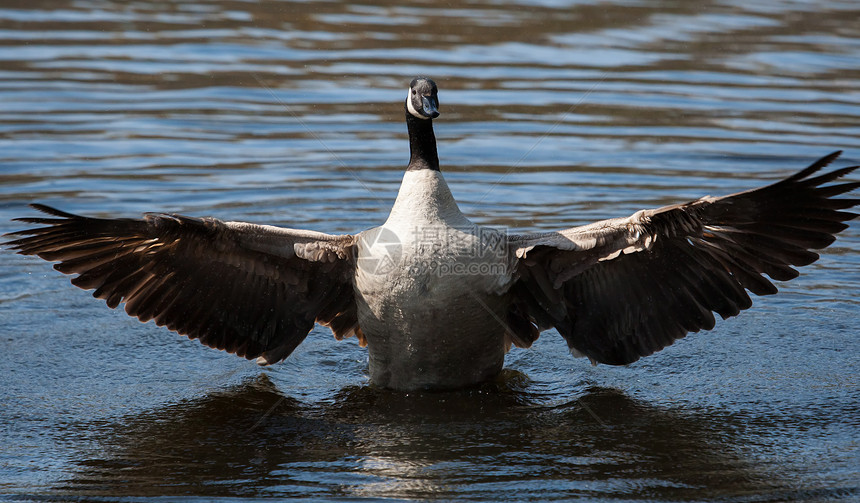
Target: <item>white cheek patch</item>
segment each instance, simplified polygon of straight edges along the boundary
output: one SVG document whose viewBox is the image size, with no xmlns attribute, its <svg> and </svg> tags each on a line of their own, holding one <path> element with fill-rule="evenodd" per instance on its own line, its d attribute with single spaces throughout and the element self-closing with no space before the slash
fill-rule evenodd
<svg viewBox="0 0 860 503">
<path fill-rule="evenodd" d="M 418 118 L 423 119 L 428 119 L 430 118 L 423 115 L 416 111 L 411 100 L 412 92 L 411 87 L 408 91 L 406 103 L 407 103 L 407 109 L 409 113 Z"/>
</svg>

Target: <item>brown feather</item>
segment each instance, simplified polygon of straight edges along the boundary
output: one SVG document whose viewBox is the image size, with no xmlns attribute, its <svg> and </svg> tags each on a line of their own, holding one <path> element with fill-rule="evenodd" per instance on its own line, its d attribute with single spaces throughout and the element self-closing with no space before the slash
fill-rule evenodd
<svg viewBox="0 0 860 503">
<path fill-rule="evenodd" d="M 713 329 L 715 323 L 714 312 L 726 319 L 753 305 L 747 290 L 761 296 L 778 292 L 769 279 L 790 280 L 799 274 L 792 266 L 808 265 L 820 257 L 814 250 L 826 248 L 857 214 L 845 210 L 860 203 L 858 199 L 834 198 L 860 187 L 857 181 L 823 186 L 853 172 L 858 166 L 842 168 L 812 177 L 840 154 L 836 152 L 822 158 L 796 174 L 768 186 L 718 198 L 708 198 L 635 214 L 627 219 L 615 219 L 554 233 L 508 237 L 519 258 L 517 283 L 512 287 L 516 306 L 525 306 L 528 318 L 539 326 L 555 325 L 571 348 L 597 362 L 623 365 L 655 352 L 690 332 Z M 550 300 L 561 292 L 565 302 L 551 304 Z"/>
<path fill-rule="evenodd" d="M 66 274 L 77 274 L 71 283 L 82 288 L 94 290 L 93 295 L 114 308 L 124 302 L 126 313 L 143 321 L 154 319 L 156 323 L 213 347 L 226 350 L 250 359 L 264 354 L 269 364 L 284 359 L 305 338 L 318 314 L 328 319 L 341 312 L 346 313 L 340 324 L 356 328 L 351 281 L 353 236 L 334 236 L 245 224 L 232 224 L 209 218 L 195 218 L 178 215 L 148 214 L 142 219 L 102 219 L 83 217 L 35 203 L 34 208 L 57 218 L 22 218 L 17 221 L 46 226 L 16 232 L 17 239 L 4 243 L 22 254 L 36 255 L 57 263 L 54 268 Z M 301 257 L 293 253 L 296 247 L 306 251 Z"/>
</svg>

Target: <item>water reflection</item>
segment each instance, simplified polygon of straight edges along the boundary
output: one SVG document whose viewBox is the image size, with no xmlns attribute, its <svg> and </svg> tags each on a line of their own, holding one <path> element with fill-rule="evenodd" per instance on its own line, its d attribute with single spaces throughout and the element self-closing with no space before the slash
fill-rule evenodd
<svg viewBox="0 0 860 503">
<path fill-rule="evenodd" d="M 284 395 L 264 375 L 231 389 L 122 420 L 100 428 L 104 455 L 81 462 L 75 477 L 55 489 L 54 494 L 103 497 L 196 495 L 201 499 L 219 496 L 356 496 L 404 498 L 456 498 L 468 485 L 471 498 L 516 491 L 518 498 L 553 499 L 572 496 L 672 500 L 738 496 L 768 487 L 771 496 L 785 495 L 791 486 L 769 467 L 761 466 L 738 452 L 739 437 L 748 426 L 731 415 L 714 411 L 701 414 L 679 413 L 646 404 L 611 388 L 588 388 L 565 405 L 546 407 L 535 402 L 523 378 L 510 374 L 504 383 L 462 392 L 403 395 L 366 386 L 345 389 L 327 403 L 306 404 Z"/>
</svg>

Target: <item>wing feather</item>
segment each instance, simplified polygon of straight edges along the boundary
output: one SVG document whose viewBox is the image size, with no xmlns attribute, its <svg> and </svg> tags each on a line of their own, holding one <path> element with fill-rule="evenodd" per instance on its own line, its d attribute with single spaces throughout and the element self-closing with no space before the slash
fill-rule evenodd
<svg viewBox="0 0 860 503">
<path fill-rule="evenodd" d="M 71 281 L 76 286 L 89 290 L 113 309 L 125 302 L 125 312 L 145 322 L 149 320 L 210 346 L 249 358 L 261 358 L 261 363 L 273 363 L 285 359 L 305 337 L 316 321 L 338 327 L 348 327 L 353 333 L 358 328 L 351 283 L 353 236 L 333 236 L 316 232 L 164 214 L 146 214 L 143 219 L 99 219 L 80 216 L 35 203 L 34 208 L 51 216 L 21 218 L 16 220 L 42 226 L 9 234 L 18 238 L 4 244 L 26 255 L 36 255 L 46 260 L 58 262 L 54 268 L 66 274 L 77 274 Z"/>
<path fill-rule="evenodd" d="M 747 291 L 761 296 L 778 292 L 771 280 L 789 280 L 799 275 L 795 267 L 807 265 L 820 258 L 815 251 L 830 245 L 856 214 L 846 210 L 860 204 L 860 199 L 835 197 L 860 188 L 860 182 L 831 183 L 859 168 L 856 165 L 813 176 L 840 155 L 836 152 L 822 158 L 800 172 L 771 185 L 718 198 L 706 197 L 687 203 L 638 212 L 627 218 L 617 218 L 556 232 L 508 237 L 513 252 L 519 258 L 517 283 L 512 287 L 517 306 L 524 306 L 532 326 L 542 329 L 555 325 L 574 353 L 588 356 L 594 362 L 624 365 L 659 350 L 690 332 L 714 328 L 714 312 L 726 319 L 753 305 Z"/>
</svg>

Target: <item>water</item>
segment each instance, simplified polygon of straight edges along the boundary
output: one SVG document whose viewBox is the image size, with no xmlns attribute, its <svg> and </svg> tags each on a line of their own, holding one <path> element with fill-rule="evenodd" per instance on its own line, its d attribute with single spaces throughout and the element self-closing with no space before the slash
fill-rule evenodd
<svg viewBox="0 0 860 503">
<path fill-rule="evenodd" d="M 479 222 L 521 231 L 560 228 L 697 197 L 746 189 L 786 174 L 835 149 L 847 151 L 838 166 L 860 163 L 860 9 L 854 1 L 786 2 L 473 1 L 458 7 L 439 1 L 413 5 L 214 1 L 210 3 L 84 1 L 4 3 L 0 10 L 0 233 L 20 228 L 9 219 L 33 213 L 24 204 L 35 200 L 85 214 L 128 217 L 155 210 L 310 228 L 331 233 L 354 232 L 381 223 L 393 201 L 408 154 L 401 101 L 414 74 L 430 74 L 439 84 L 442 117 L 435 123 L 443 169 L 463 210 Z M 625 368 L 595 367 L 569 356 L 559 335 L 546 331 L 532 350 L 512 350 L 501 382 L 457 393 L 393 393 L 367 384 L 365 350 L 318 327 L 288 361 L 267 370 L 107 309 L 41 261 L 0 251 L 0 501 L 243 501 L 274 498 L 397 500 L 823 501 L 860 499 L 860 343 L 857 338 L 860 226 L 856 222 L 822 258 L 774 297 L 756 299 L 754 309 Z"/>
</svg>

